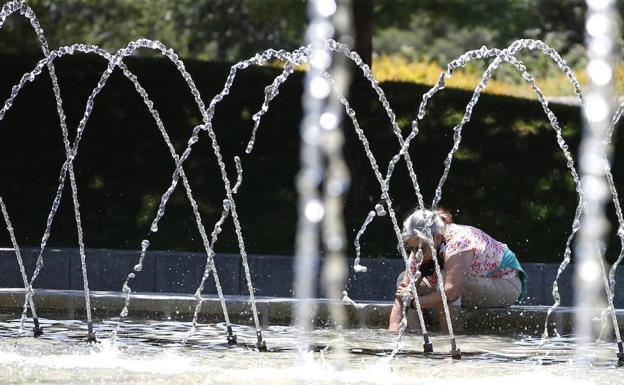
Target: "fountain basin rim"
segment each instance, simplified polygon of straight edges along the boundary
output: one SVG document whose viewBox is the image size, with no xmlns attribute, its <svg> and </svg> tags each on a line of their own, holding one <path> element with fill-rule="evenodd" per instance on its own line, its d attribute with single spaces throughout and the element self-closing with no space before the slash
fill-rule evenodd
<svg viewBox="0 0 624 385">
<path fill-rule="evenodd" d="M 452 314 L 459 333 L 512 334 L 541 335 L 545 319 L 549 306 L 535 306 L 515 305 L 507 308 L 474 309 L 460 308 L 453 309 Z M 194 295 L 174 293 L 144 293 L 133 293 L 133 300 L 129 316 L 140 319 L 191 321 L 196 301 Z M 331 327 L 329 309 L 332 303 L 342 304 L 345 308 L 348 318 L 348 328 L 386 328 L 393 303 L 388 301 L 363 301 L 356 306 L 342 301 L 334 301 L 323 298 L 309 299 L 309 304 L 316 307 L 315 326 Z M 79 290 L 66 290 L 36 289 L 35 301 L 41 317 L 52 319 L 82 319 L 85 311 L 83 292 Z M 301 300 L 290 298 L 257 296 L 256 302 L 262 326 L 292 324 L 296 306 Z M 96 320 L 104 320 L 117 317 L 124 304 L 124 293 L 111 291 L 92 291 L 91 296 L 92 311 Z M 24 288 L 0 288 L 0 315 L 17 318 L 21 312 L 25 293 Z M 237 295 L 226 295 L 225 300 L 233 323 L 249 325 L 253 322 L 249 297 Z M 563 334 L 572 332 L 576 309 L 569 307 L 560 307 L 551 314 L 551 329 Z M 214 323 L 223 322 L 221 306 L 217 295 L 205 295 L 199 319 L 201 323 Z M 444 333 L 444 322 L 439 322 L 439 315 L 435 311 L 427 312 L 428 324 L 432 325 L 432 330 Z M 624 309 L 616 309 L 616 314 L 620 328 L 624 328 Z"/>
</svg>

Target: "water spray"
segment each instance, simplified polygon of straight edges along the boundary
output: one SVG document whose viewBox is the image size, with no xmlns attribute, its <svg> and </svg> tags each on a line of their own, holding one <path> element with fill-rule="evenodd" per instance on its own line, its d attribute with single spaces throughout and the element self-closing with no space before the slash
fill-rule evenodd
<svg viewBox="0 0 624 385">
<path fill-rule="evenodd" d="M 604 275 L 603 261 L 599 251 L 606 237 L 609 224 L 604 212 L 604 205 L 610 194 L 606 173 L 609 166 L 609 155 L 605 149 L 605 140 L 609 131 L 610 119 L 614 104 L 613 70 L 614 66 L 614 45 L 618 38 L 618 31 L 613 0 L 587 0 L 588 9 L 586 19 L 587 50 L 589 61 L 587 66 L 588 82 L 588 91 L 583 108 L 585 123 L 579 152 L 582 186 L 585 193 L 584 208 L 584 217 L 577 241 L 575 280 L 577 291 L 576 305 L 575 332 L 581 337 L 593 338 L 596 333 L 592 320 L 595 316 L 596 305 L 601 303 L 600 286 L 607 283 L 600 278 Z M 589 347 L 582 345 L 577 348 L 576 355 L 577 361 L 588 364 L 591 358 Z M 617 362 L 619 366 L 624 363 L 624 351 L 620 340 L 618 344 Z"/>
<path fill-rule="evenodd" d="M 595 87 L 590 93 L 587 98 L 586 116 L 592 127 L 603 124 L 605 116 L 609 116 L 607 107 L 607 113 L 604 113 L 605 104 L 609 108 L 608 100 L 604 97 L 605 93 L 600 94 L 600 92 L 594 93 L 592 91 L 608 91 L 607 84 L 611 79 L 613 75 L 612 69 L 608 67 L 609 62 L 612 58 L 608 56 L 609 52 L 605 53 L 599 49 L 605 47 L 603 43 L 610 33 L 615 33 L 617 29 L 612 19 L 613 11 L 610 9 L 613 1 L 607 0 L 598 1 L 596 0 L 588 0 L 589 9 L 587 23 L 588 40 L 590 40 L 589 50 L 590 56 L 590 64 L 588 68 L 588 73 L 590 80 L 594 82 Z M 0 121 L 12 103 L 20 88 L 28 81 L 32 81 L 36 76 L 40 74 L 43 67 L 47 66 L 50 72 L 54 86 L 55 96 L 57 96 L 57 107 L 63 130 L 63 139 L 66 145 L 66 150 L 67 160 L 62 169 L 60 178 L 59 189 L 62 193 L 66 176 L 69 173 L 72 190 L 72 195 L 75 198 L 77 191 L 73 177 L 73 159 L 75 158 L 79 141 L 84 129 L 86 122 L 93 107 L 93 101 L 92 96 L 87 104 L 85 115 L 79 126 L 76 141 L 70 145 L 67 138 L 64 115 L 58 91 L 58 84 L 56 84 L 56 78 L 52 64 L 53 59 L 68 54 L 73 54 L 74 50 L 81 52 L 98 53 L 98 48 L 85 45 L 77 45 L 69 47 L 62 47 L 61 50 L 49 52 L 47 48 L 47 44 L 42 38 L 42 33 L 33 12 L 27 6 L 24 1 L 14 1 L 6 4 L 0 16 L 0 27 L 6 17 L 13 12 L 18 10 L 28 18 L 35 29 L 44 49 L 44 53 L 46 57 L 32 74 L 32 79 L 21 82 L 19 86 L 14 87 L 11 98 L 6 102 L 4 107 L 0 113 Z M 523 76 L 538 93 L 538 98 L 542 103 L 551 123 L 557 132 L 557 140 L 565 155 L 568 162 L 568 166 L 574 171 L 573 164 L 567 150 L 567 146 L 563 140 L 560 130 L 552 113 L 547 107 L 547 104 L 540 91 L 535 86 L 530 75 L 522 70 L 522 64 L 513 57 L 519 48 L 541 49 L 544 53 L 544 44 L 540 42 L 532 42 L 528 40 L 523 40 L 513 43 L 509 50 L 499 51 L 501 50 L 490 50 L 484 49 L 470 52 L 475 56 L 465 55 L 466 61 L 471 60 L 481 55 L 482 58 L 486 57 L 500 56 L 496 65 L 503 61 L 510 62 L 523 72 Z M 236 70 L 245 68 L 251 64 L 262 64 L 265 58 L 264 54 L 234 67 L 233 67 L 223 92 L 215 97 L 207 110 L 199 98 L 199 94 L 192 84 L 189 84 L 193 93 L 199 101 L 198 103 L 206 121 L 203 125 L 196 127 L 189 141 L 189 146 L 182 157 L 173 156 L 176 161 L 176 171 L 174 175 L 173 189 L 177 182 L 177 178 L 181 177 L 186 184 L 186 178 L 182 169 L 182 164 L 190 152 L 190 146 L 197 141 L 197 134 L 201 131 L 208 131 L 213 141 L 213 146 L 220 162 L 220 154 L 216 145 L 214 134 L 212 131 L 211 121 L 214 111 L 214 107 L 223 97 L 231 85 L 231 81 L 233 81 Z M 56 195 L 50 215 L 48 217 L 47 227 L 41 243 L 41 249 L 37 261 L 37 265 L 30 282 L 25 281 L 25 285 L 26 295 L 24 305 L 25 312 L 29 305 L 33 316 L 33 321 L 34 325 L 33 332 L 35 336 L 41 335 L 43 329 L 40 325 L 32 298 L 34 294 L 32 284 L 41 270 L 43 263 L 43 254 L 49 235 L 49 230 L 56 211 L 60 202 L 60 195 Z M 113 56 L 109 53 L 109 68 L 106 75 L 98 86 L 99 89 L 94 90 L 95 94 L 102 88 L 110 72 L 117 66 L 126 72 L 123 67 L 122 58 L 126 56 L 139 46 L 151 48 L 159 50 L 166 56 L 172 59 L 177 66 L 180 62 L 174 52 L 155 42 L 151 42 L 143 38 L 140 42 L 132 42 L 124 52 Z M 409 145 L 409 141 L 415 136 L 418 131 L 416 119 L 412 125 L 413 129 L 408 138 L 404 140 L 400 137 L 401 150 L 397 156 L 393 158 L 388 168 L 387 178 L 381 180 L 382 184 L 382 198 L 387 206 L 394 225 L 396 220 L 390 199 L 389 198 L 387 186 L 395 164 L 401 157 L 405 157 L 408 165 L 411 177 L 413 172 L 411 168 L 411 163 L 407 149 Z M 91 342 L 96 342 L 96 337 L 90 317 L 89 292 L 87 284 L 86 267 L 84 250 L 84 246 L 82 240 L 82 232 L 80 226 L 80 220 L 78 208 L 78 201 L 74 199 L 74 208 L 81 252 L 81 262 L 85 287 L 85 297 L 86 307 L 88 314 L 88 327 L 87 340 Z M 267 110 L 269 101 L 275 97 L 278 86 L 285 81 L 289 74 L 292 72 L 295 61 L 289 61 L 282 74 L 282 77 L 278 79 L 272 84 L 272 88 L 267 87 L 265 91 L 265 103 L 263 103 L 262 113 L 254 116 L 254 132 L 249 145 L 249 152 L 253 147 L 253 141 L 259 122 L 261 115 Z M 305 215 L 309 215 L 309 219 L 313 219 L 318 217 L 320 212 L 320 217 L 316 222 L 320 221 L 325 213 L 322 206 L 319 208 L 320 200 L 307 201 L 310 204 L 305 206 Z M 235 194 L 242 180 L 242 173 L 240 170 L 240 161 L 237 157 L 235 160 L 238 176 L 237 182 L 233 188 L 229 189 L 229 181 L 224 181 L 228 195 L 227 202 L 231 201 L 234 204 L 231 194 Z M 455 149 L 455 143 L 458 147 L 461 137 L 461 127 L 469 121 L 476 100 L 475 98 L 468 107 L 460 125 L 456 128 L 455 132 L 458 136 L 455 141 L 453 153 Z M 438 90 L 444 88 L 444 79 L 446 75 L 442 74 L 438 83 L 430 93 L 425 94 L 419 110 L 418 119 L 422 119 L 424 115 L 424 107 L 429 97 Z M 564 263 L 560 269 L 558 275 L 562 272 L 569 259 L 569 247 L 570 241 L 580 226 L 578 219 L 581 210 L 577 210 L 577 214 L 573 223 L 573 231 L 566 245 L 566 254 L 567 261 L 564 257 Z M 624 365 L 624 348 L 617 329 L 617 319 L 614 323 L 616 329 L 618 350 L 617 357 L 619 366 Z M 445 166 L 445 172 L 436 191 L 436 197 L 434 201 L 434 207 L 441 196 L 441 188 L 446 178 L 446 174 L 450 166 L 450 160 Z M 157 231 L 158 220 L 164 213 L 164 206 L 170 194 L 169 190 L 163 196 L 157 217 L 154 222 L 156 224 L 155 231 Z M 248 275 L 248 268 L 246 264 L 246 255 L 243 248 L 242 237 L 237 219 L 235 217 L 235 223 L 240 244 L 247 275 Z M 454 335 L 451 338 L 451 356 L 454 358 L 461 358 L 461 353 L 457 347 Z M 262 337 L 261 330 L 258 328 L 256 332 L 257 340 L 256 346 L 260 350 L 266 350 L 266 344 Z M 424 348 L 425 352 L 432 352 L 433 350 L 428 334 L 423 327 Z M 232 327 L 228 321 L 227 329 L 228 333 L 227 340 L 229 344 L 236 344 L 236 336 L 233 332 Z M 484 84 L 479 86 L 475 92 L 476 99 L 487 82 L 487 80 L 493 71 L 488 70 L 484 76 Z M 329 48 L 335 51 L 340 51 L 346 54 L 345 48 L 336 42 L 329 44 Z M 601 172 L 607 172 L 607 178 L 611 177 L 607 158 L 604 151 L 598 158 L 605 158 L 605 169 Z M 383 104 L 395 128 L 396 124 L 394 119 L 394 115 L 389 108 L 387 101 Z M 419 201 L 419 206 L 422 206 L 422 199 L 419 193 L 419 188 L 414 175 L 412 179 Z M 347 56 L 353 59 L 363 69 L 367 67 L 357 62 L 357 54 L 349 51 Z M 281 56 L 281 59 L 290 57 L 282 52 L 273 51 L 267 57 L 277 53 L 275 56 Z M 348 105 L 344 101 L 343 103 L 347 109 L 347 114 L 351 117 L 355 125 L 355 112 L 350 113 Z M 253 298 L 253 288 L 250 292 L 255 317 L 257 322 L 257 315 Z M 358 234 L 358 241 L 365 230 L 368 223 L 366 223 Z M 19 249 L 14 241 L 14 248 L 19 260 L 22 258 L 19 255 Z M 582 103 L 584 101 L 576 84 L 575 89 Z M 613 283 L 610 286 L 610 298 L 612 301 L 613 295 Z M 454 68 L 450 64 L 447 73 L 449 77 Z M 190 78 L 186 72 L 182 73 L 188 82 Z M 375 89 L 376 83 L 373 78 L 369 78 Z M 611 307 L 611 315 L 615 319 L 615 311 Z M 569 66 L 564 72 L 570 77 Z M 8 221 L 8 215 L 4 216 L 7 221 L 7 227 L 11 227 Z M 318 60 L 323 59 L 322 55 L 317 57 L 311 57 Z M 130 290 L 126 291 L 124 285 L 124 290 L 129 298 Z M 413 277 L 410 278 L 410 286 L 413 286 Z M 588 200 L 595 197 L 588 193 Z M 592 148 L 597 151 L 596 154 L 599 154 L 599 148 Z M 563 69 L 560 62 L 556 60 L 558 65 Z M 420 307 L 417 303 L 417 309 L 420 314 Z M 235 207 L 233 207 L 234 211 L 233 216 L 236 217 Z M 418 299 L 414 290 L 416 304 Z M 609 285 L 605 282 L 605 286 L 608 290 Z M 447 321 L 450 325 L 450 321 L 447 314 Z M 373 167 L 377 173 L 379 168 Z M 369 218 L 373 218 L 376 214 L 372 214 Z M 554 288 L 556 291 L 557 287 L 555 282 Z M 374 158 L 369 157 L 373 163 Z M 449 328 L 451 336 L 453 331 Z M 322 85 L 317 82 L 317 86 Z M 376 162 L 372 164 L 376 167 Z M 618 234 L 622 240 L 622 235 Z M 247 281 L 251 286 L 251 281 Z M 449 157 L 452 158 L 452 152 Z M 583 158 L 580 163 L 583 164 Z M 435 257 L 433 261 L 437 262 Z M 368 221 L 372 220 L 367 217 Z M 618 265 L 615 263 L 614 268 Z M 549 314 L 553 311 L 550 309 Z M 611 186 L 612 181 L 609 180 Z M 359 247 L 358 249 L 358 257 L 359 255 Z M 96 95 L 92 94 L 93 98 Z M 612 189 L 612 194 L 615 195 Z M 610 132 L 608 134 L 610 139 Z M 616 205 L 616 208 L 620 207 Z M 199 299 L 201 301 L 201 295 Z"/>
<path fill-rule="evenodd" d="M 33 299 L 33 290 L 31 285 L 29 284 L 20 250 L 19 246 L 16 239 L 13 227 L 10 220 L 4 200 L 0 196 L 0 207 L 13 247 L 23 281 L 26 294 L 26 299 L 24 303 L 21 320 L 20 321 L 20 335 L 27 312 L 28 306 L 30 307 L 33 318 L 34 327 L 33 328 L 33 336 L 38 337 L 43 334 L 43 329 L 39 324 L 39 320 L 36 311 Z"/>
</svg>

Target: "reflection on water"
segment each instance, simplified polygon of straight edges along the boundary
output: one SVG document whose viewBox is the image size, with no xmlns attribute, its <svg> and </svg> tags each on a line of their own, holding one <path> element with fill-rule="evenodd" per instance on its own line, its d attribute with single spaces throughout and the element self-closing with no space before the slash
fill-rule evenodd
<svg viewBox="0 0 624 385">
<path fill-rule="evenodd" d="M 392 360 L 388 354 L 395 346 L 393 334 L 384 330 L 354 329 L 345 332 L 345 340 L 351 352 L 347 368 L 337 368 L 333 365 L 331 343 L 336 337 L 335 331 L 324 329 L 315 330 L 311 336 L 315 351 L 301 356 L 296 350 L 297 328 L 278 326 L 265 328 L 266 340 L 271 352 L 261 353 L 243 346 L 231 347 L 226 344 L 224 324 L 201 325 L 185 347 L 179 345 L 190 326 L 185 322 L 127 321 L 120 325 L 117 337 L 113 342 L 112 333 L 118 324 L 114 320 L 95 324 L 100 343 L 91 345 L 85 343 L 86 324 L 79 321 L 41 320 L 46 330 L 42 338 L 17 337 L 19 319 L 0 320 L 0 384 L 57 384 L 80 383 L 111 384 L 184 384 L 259 383 L 273 384 L 288 383 L 454 383 L 459 380 L 467 384 L 502 383 L 506 385 L 536 381 L 558 384 L 595 383 L 599 384 L 624 383 L 623 373 L 614 366 L 616 349 L 613 343 L 595 344 L 593 365 L 589 368 L 576 367 L 572 361 L 576 341 L 569 337 L 556 338 L 539 350 L 539 339 L 529 337 L 459 336 L 463 354 L 461 362 L 448 358 L 449 342 L 444 335 L 432 336 L 436 353 L 428 357 L 422 355 L 422 338 L 417 335 L 406 335 L 403 340 L 403 350 Z M 254 345 L 256 336 L 253 328 L 236 326 L 239 342 Z"/>
</svg>

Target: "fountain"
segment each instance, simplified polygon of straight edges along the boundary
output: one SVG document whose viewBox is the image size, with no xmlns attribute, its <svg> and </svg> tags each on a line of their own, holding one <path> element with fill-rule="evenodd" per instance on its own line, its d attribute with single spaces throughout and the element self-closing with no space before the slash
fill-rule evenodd
<svg viewBox="0 0 624 385">
<path fill-rule="evenodd" d="M 42 75 L 45 69 L 50 74 L 66 157 L 59 171 L 58 184 L 36 255 L 36 266 L 29 279 L 10 217 L 10 208 L 0 196 L 0 207 L 23 282 L 21 318 L 0 322 L 0 380 L 16 384 L 37 379 L 37 374 L 25 369 L 43 365 L 49 379 L 71 375 L 74 382 L 88 381 L 153 383 L 158 380 L 144 374 L 150 372 L 180 383 L 225 383 L 250 379 L 263 383 L 300 381 L 319 382 L 402 382 L 409 377 L 448 381 L 458 375 L 470 377 L 485 366 L 489 370 L 476 374 L 488 379 L 518 374 L 523 380 L 564 378 L 570 382 L 569 372 L 589 372 L 598 381 L 612 378 L 614 344 L 551 335 L 549 325 L 561 302 L 557 281 L 571 260 L 573 238 L 580 229 L 585 252 L 598 257 L 603 250 L 595 251 L 596 241 L 583 226 L 590 214 L 600 214 L 601 202 L 590 201 L 594 194 L 583 185 L 584 166 L 580 177 L 557 119 L 542 91 L 517 55 L 524 49 L 548 56 L 568 78 L 583 106 L 595 109 L 595 94 L 584 96 L 576 76 L 556 51 L 539 40 L 521 39 L 504 49 L 474 49 L 451 61 L 434 86 L 424 94 L 407 138 L 403 135 L 387 97 L 367 65 L 339 37 L 348 32 L 344 6 L 333 1 L 310 1 L 309 45 L 291 51 L 270 49 L 233 65 L 221 90 L 207 104 L 181 58 L 170 48 L 158 41 L 139 38 L 113 54 L 94 45 L 75 44 L 50 50 L 39 22 L 25 0 L 12 0 L 0 9 L 0 29 L 8 17 L 27 17 L 41 43 L 43 58 L 14 85 L 0 112 L 2 121 L 22 89 Z M 360 241 L 375 218 L 388 216 L 397 239 L 397 248 L 404 261 L 413 294 L 419 273 L 412 274 L 389 187 L 397 165 L 404 159 L 419 208 L 426 207 L 409 149 L 425 116 L 428 102 L 445 87 L 448 78 L 472 61 L 492 59 L 453 131 L 453 144 L 444 161 L 444 168 L 430 206 L 437 208 L 456 153 L 461 145 L 462 133 L 491 77 L 503 62 L 513 66 L 534 91 L 554 133 L 576 187 L 578 203 L 553 290 L 554 303 L 544 315 L 542 339 L 526 336 L 521 339 L 455 335 L 441 274 L 434 250 L 435 271 L 443 303 L 446 334 L 430 334 L 425 314 L 414 295 L 420 335 L 407 334 L 407 313 L 397 337 L 383 330 L 348 329 L 348 311 L 367 308 L 353 301 L 345 290 L 346 238 L 341 205 L 350 180 L 342 152 L 341 114 L 349 117 L 379 185 L 379 196 L 356 235 L 354 274 L 367 274 L 367 267 L 362 265 Z M 227 97 L 239 71 L 277 61 L 284 68 L 265 89 L 263 104 L 252 117 L 253 125 L 244 153 L 251 157 L 262 119 L 296 66 L 307 65 L 301 152 L 301 170 L 297 178 L 299 209 L 295 277 L 296 298 L 293 305 L 297 326 L 262 325 L 269 310 L 259 311 L 243 231 L 236 204 L 237 193 L 243 184 L 244 163 L 240 156 L 232 158 L 237 180 L 231 182 L 213 123 L 217 105 Z M 90 292 L 87 271 L 89 249 L 85 245 L 74 163 L 98 97 L 117 68 L 130 81 L 152 117 L 175 165 L 170 184 L 162 196 L 148 230 L 137 251 L 138 259 L 121 286 L 121 310 L 116 317 L 94 321 L 91 311 L 96 294 Z M 186 299 L 192 309 L 192 318 L 184 323 L 167 320 L 162 322 L 131 319 L 134 301 L 142 296 L 134 292 L 132 283 L 149 262 L 150 237 L 157 231 L 180 179 L 203 247 L 205 267 L 193 296 Z M 37 307 L 36 279 L 44 267 L 44 256 L 68 177 L 79 249 L 86 321 L 51 321 Z M 201 115 L 201 122 L 194 127 L 183 152 L 177 152 L 151 97 L 123 60 L 139 49 L 150 49 L 173 63 L 188 88 Z M 346 94 L 348 79 L 345 62 L 354 62 L 379 98 L 397 141 L 397 151 L 383 173 Z M 71 143 L 54 61 L 78 53 L 100 56 L 109 63 L 89 95 Z M 184 166 L 194 147 L 202 138 L 209 141 L 217 162 L 225 194 L 221 202 L 221 215 L 208 233 Z M 233 223 L 249 300 L 244 300 L 253 326 L 244 326 L 231 321 L 232 305 L 222 287 L 223 270 L 219 270 L 215 246 L 227 220 Z M 614 304 L 615 271 L 624 256 L 622 250 L 608 275 L 600 264 L 591 290 L 605 288 L 609 304 L 602 317 L 610 316 L 616 337 L 618 365 L 624 363 L 624 356 Z M 325 255 L 321 281 L 327 290 L 330 328 L 312 328 L 316 305 L 314 279 L 319 261 L 321 234 Z M 624 246 L 624 219 L 604 148 L 597 146 L 598 168 L 589 168 L 607 181 L 603 188 L 611 194 L 619 223 L 618 237 Z M 219 316 L 212 318 L 216 325 L 199 327 L 202 306 L 209 300 L 203 292 L 210 277 L 214 282 Z M 607 145 L 624 110 L 623 104 L 608 121 L 609 113 L 589 122 L 603 127 L 597 138 Z M 255 364 L 241 364 L 248 355 L 269 362 L 261 369 Z M 577 347 L 586 364 L 571 362 Z M 22 331 L 31 318 L 33 340 Z M 508 364 L 519 363 L 517 368 L 496 367 L 498 361 Z M 123 376 L 111 378 L 111 369 L 123 371 Z M 213 358 L 225 359 L 227 364 L 215 366 Z M 36 359 L 40 352 L 50 358 L 43 363 Z M 329 20 L 333 16 L 342 22 L 333 27 Z M 413 348 L 421 337 L 423 350 Z M 17 367 L 17 378 L 8 367 Z M 593 339 L 593 331 L 582 335 Z M 576 323 L 592 321 L 586 317 Z"/>
</svg>

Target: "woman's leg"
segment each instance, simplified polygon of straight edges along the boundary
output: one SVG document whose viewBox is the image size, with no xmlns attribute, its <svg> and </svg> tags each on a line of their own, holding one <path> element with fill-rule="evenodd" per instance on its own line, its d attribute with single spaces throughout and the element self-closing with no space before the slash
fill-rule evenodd
<svg viewBox="0 0 624 385">
<path fill-rule="evenodd" d="M 479 277 L 471 274 L 467 274 L 464 279 L 464 285 L 462 295 L 462 302 L 465 307 L 472 308 L 507 307 L 515 303 L 520 296 L 522 285 L 519 277 L 505 278 L 499 278 Z"/>
</svg>

